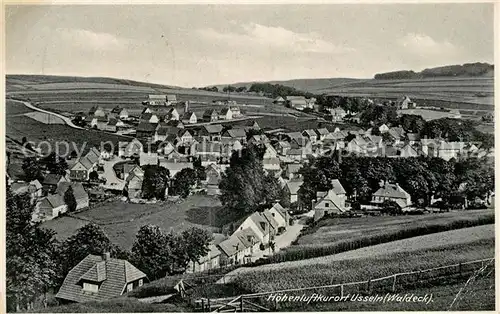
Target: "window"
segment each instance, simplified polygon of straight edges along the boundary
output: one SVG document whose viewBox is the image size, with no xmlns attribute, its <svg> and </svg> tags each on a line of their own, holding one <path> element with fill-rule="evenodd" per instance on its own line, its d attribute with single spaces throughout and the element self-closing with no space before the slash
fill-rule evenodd
<svg viewBox="0 0 500 314">
<path fill-rule="evenodd" d="M 83 284 L 83 289 L 84 291 L 95 292 L 97 293 L 98 291 L 98 285 L 85 282 Z"/>
<path fill-rule="evenodd" d="M 325 203 L 324 205 L 327 209 L 328 208 L 330 204 L 329 203 Z"/>
<path fill-rule="evenodd" d="M 138 285 L 139 285 L 140 288 L 143 284 L 143 279 L 139 279 Z"/>
<path fill-rule="evenodd" d="M 133 290 L 133 284 L 131 283 L 127 285 L 127 292 L 129 292 Z"/>
</svg>

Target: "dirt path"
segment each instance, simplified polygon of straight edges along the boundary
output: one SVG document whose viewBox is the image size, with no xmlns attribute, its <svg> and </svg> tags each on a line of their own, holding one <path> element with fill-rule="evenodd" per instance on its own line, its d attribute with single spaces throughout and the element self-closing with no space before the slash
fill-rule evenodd
<svg viewBox="0 0 500 314">
<path fill-rule="evenodd" d="M 494 238 L 494 231 L 495 227 L 491 224 L 482 226 L 460 229 L 420 236 L 367 247 L 332 255 L 291 262 L 277 263 L 249 268 L 242 267 L 231 272 L 226 275 L 225 282 L 229 282 L 234 275 L 249 272 L 264 270 L 291 268 L 310 265 L 329 264 L 335 261 L 354 259 L 365 258 L 401 252 L 414 251 L 424 249 L 430 249 L 441 246 L 473 242 L 478 240 Z"/>
<path fill-rule="evenodd" d="M 62 115 L 53 112 L 38 108 L 38 107 L 32 105 L 31 103 L 23 101 L 15 100 L 12 99 L 12 101 L 24 104 L 27 107 L 34 110 L 44 113 L 52 115 L 63 120 L 67 126 L 77 129 L 85 130 L 85 128 L 77 126 L 68 118 Z"/>
</svg>

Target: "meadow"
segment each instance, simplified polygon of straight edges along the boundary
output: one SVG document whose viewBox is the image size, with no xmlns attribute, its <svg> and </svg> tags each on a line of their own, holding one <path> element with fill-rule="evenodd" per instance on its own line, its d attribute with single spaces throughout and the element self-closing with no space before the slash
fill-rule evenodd
<svg viewBox="0 0 500 314">
<path fill-rule="evenodd" d="M 262 266 L 258 268 L 246 269 L 230 280 L 243 289 L 255 292 L 261 292 L 326 285 L 348 282 L 361 281 L 387 276 L 396 273 L 436 267 L 494 257 L 494 229 L 492 225 L 451 231 L 404 240 L 392 242 L 390 246 L 385 245 L 373 246 L 370 251 L 364 251 L 358 250 L 330 256 L 326 258 L 303 261 L 284 264 Z"/>
<path fill-rule="evenodd" d="M 263 264 L 305 260 L 344 252 L 389 242 L 446 231 L 494 223 L 494 216 L 492 211 L 486 210 L 461 215 L 457 213 L 420 216 L 394 217 L 368 217 L 351 219 L 347 218 L 337 220 L 320 221 L 317 225 L 312 225 L 303 230 L 297 241 L 298 244 L 293 245 L 275 254 L 266 261 L 262 261 Z M 419 219 L 414 217 L 424 217 Z"/>
<path fill-rule="evenodd" d="M 164 201 L 153 204 L 135 204 L 123 202 L 118 200 L 103 204 L 93 208 L 75 214 L 54 219 L 43 223 L 42 227 L 54 230 L 56 233 L 56 238 L 60 240 L 64 240 L 72 235 L 81 227 L 91 222 L 99 225 L 105 232 L 112 242 L 126 249 L 130 249 L 135 241 L 135 236 L 140 227 L 150 224 L 156 225 L 167 232 L 172 231 L 179 232 L 194 226 L 204 228 L 214 232 L 219 230 L 214 224 L 202 215 L 192 215 L 192 208 L 201 208 L 205 211 L 217 210 L 220 206 L 219 200 L 215 197 L 200 195 L 193 195 L 181 202 Z"/>
</svg>

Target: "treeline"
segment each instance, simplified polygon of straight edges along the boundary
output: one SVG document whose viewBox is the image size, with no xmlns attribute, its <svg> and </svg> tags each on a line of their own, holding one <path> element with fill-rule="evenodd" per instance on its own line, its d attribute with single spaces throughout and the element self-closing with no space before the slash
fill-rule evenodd
<svg viewBox="0 0 500 314">
<path fill-rule="evenodd" d="M 436 77 L 462 77 L 493 76 L 495 66 L 487 63 L 477 63 L 468 63 L 461 65 L 452 65 L 432 68 L 428 68 L 420 72 L 408 71 L 397 71 L 375 74 L 374 79 L 416 79 Z"/>
<path fill-rule="evenodd" d="M 208 246 L 213 236 L 205 230 L 193 227 L 181 233 L 165 232 L 156 226 L 148 225 L 142 227 L 136 235 L 136 240 L 130 252 L 113 244 L 99 226 L 91 224 L 82 227 L 75 234 L 64 241 L 55 240 L 55 233 L 51 230 L 42 228 L 39 223 L 31 222 L 34 207 L 29 194 L 14 195 L 8 187 L 7 192 L 6 227 L 6 268 L 7 308 L 9 312 L 34 309 L 34 304 L 39 303 L 39 298 L 49 291 L 57 291 L 62 284 L 68 272 L 89 254 L 100 255 L 109 252 L 111 257 L 126 259 L 146 274 L 151 281 L 165 276 L 184 272 L 190 260 L 196 260 L 208 252 Z"/>
<path fill-rule="evenodd" d="M 459 208 L 467 202 L 471 206 L 476 206 L 475 202 L 476 198 L 483 199 L 489 197 L 494 189 L 494 166 L 482 159 L 451 160 L 447 161 L 440 158 L 419 157 L 413 158 L 359 157 L 355 156 L 339 158 L 339 154 L 335 153 L 331 156 L 324 156 L 312 159 L 299 171 L 305 180 L 298 193 L 301 204 L 305 208 L 311 208 L 311 201 L 315 199 L 317 191 L 327 191 L 332 188 L 331 180 L 338 179 L 344 187 L 348 196 L 356 203 L 366 204 L 370 202 L 372 196 L 381 186 L 382 182 L 398 183 L 401 187 L 411 195 L 412 201 L 417 206 L 429 206 L 431 197 L 442 200 L 440 205 L 444 208 Z"/>
<path fill-rule="evenodd" d="M 303 96 L 307 98 L 314 97 L 314 94 L 298 90 L 292 87 L 286 86 L 280 84 L 260 83 L 253 83 L 248 90 L 250 92 L 254 92 L 258 93 L 262 92 L 266 96 L 271 98 L 275 98 L 279 96 L 283 97 L 290 96 Z"/>
</svg>

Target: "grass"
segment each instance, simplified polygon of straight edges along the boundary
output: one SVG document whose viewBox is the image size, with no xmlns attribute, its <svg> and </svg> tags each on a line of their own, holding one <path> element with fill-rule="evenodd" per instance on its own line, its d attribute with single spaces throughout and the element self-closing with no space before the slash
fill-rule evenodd
<svg viewBox="0 0 500 314">
<path fill-rule="evenodd" d="M 356 259 L 345 259 L 321 264 L 317 263 L 292 267 L 255 270 L 242 273 L 230 281 L 236 283 L 242 289 L 257 292 L 261 292 L 326 285 L 349 282 L 365 281 L 371 278 L 378 278 L 397 273 L 421 269 L 426 269 L 474 260 L 494 257 L 494 237 L 491 233 L 488 237 L 474 241 L 459 244 L 455 243 L 416 250 L 411 249 L 400 252 Z"/>
<path fill-rule="evenodd" d="M 306 305 L 300 305 L 300 308 L 286 308 L 290 311 L 300 311 L 304 312 L 311 311 L 406 311 L 445 311 L 449 310 L 452 303 L 459 290 L 464 286 L 466 279 L 463 279 L 457 282 L 447 284 L 439 283 L 434 286 L 425 286 L 413 289 L 407 289 L 398 292 L 400 295 L 411 294 L 418 296 L 432 295 L 432 302 L 428 304 L 412 302 L 405 302 L 399 303 L 395 302 L 387 303 L 373 302 L 340 302 L 318 303 Z M 482 277 L 474 282 L 470 290 L 461 297 L 459 302 L 453 305 L 452 310 L 457 311 L 493 311 L 495 308 L 495 302 L 494 275 L 491 275 Z"/>
<path fill-rule="evenodd" d="M 151 224 L 156 225 L 166 231 L 181 231 L 194 226 L 205 228 L 215 232 L 219 229 L 212 226 L 206 221 L 198 220 L 192 216 L 188 216 L 187 212 L 192 208 L 204 207 L 207 211 L 213 208 L 218 208 L 220 204 L 219 200 L 215 197 L 200 195 L 193 195 L 181 203 L 168 202 L 161 202 L 154 204 L 137 204 L 125 203 L 121 201 L 114 201 L 76 214 L 71 217 L 67 216 L 44 222 L 41 226 L 54 230 L 58 239 L 63 240 L 74 234 L 78 228 L 90 222 L 93 222 L 101 226 L 112 242 L 117 244 L 126 249 L 130 249 L 135 240 L 135 235 L 141 226 Z"/>
<path fill-rule="evenodd" d="M 51 313 L 120 313 L 149 312 L 184 312 L 188 311 L 187 309 L 178 304 L 171 304 L 167 303 L 161 304 L 152 304 L 144 303 L 132 298 L 119 298 L 101 302 L 76 303 L 37 309 L 36 312 Z"/>
<path fill-rule="evenodd" d="M 302 236 L 298 240 L 299 245 L 294 245 L 273 255 L 267 263 L 274 263 L 301 260 L 334 254 L 369 246 L 439 232 L 494 223 L 494 214 L 490 211 L 454 213 L 420 216 L 423 218 L 413 218 L 417 216 L 397 217 L 370 217 L 351 219 L 329 219 L 320 221 L 318 225 L 307 228 L 302 232 Z"/>
</svg>

